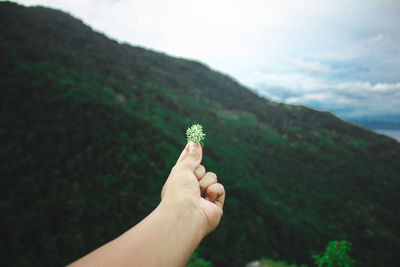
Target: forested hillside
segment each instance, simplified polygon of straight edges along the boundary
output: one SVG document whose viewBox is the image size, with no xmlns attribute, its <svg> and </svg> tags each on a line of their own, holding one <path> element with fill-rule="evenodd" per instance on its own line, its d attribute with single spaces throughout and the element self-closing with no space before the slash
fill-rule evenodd
<svg viewBox="0 0 400 267">
<path fill-rule="evenodd" d="M 311 255 L 321 252 L 329 240 L 347 240 L 353 243 L 352 256 L 359 266 L 400 266 L 400 143 L 345 122 L 329 113 L 316 111 L 306 107 L 275 103 L 256 95 L 227 76 L 212 70 L 200 63 L 174 57 L 111 40 L 69 15 L 56 10 L 39 7 L 28 8 L 7 2 L 0 2 L 0 129 L 1 237 L 0 254 L 2 266 L 56 266 L 65 265 L 125 231 L 138 222 L 158 204 L 162 185 L 185 143 L 185 129 L 194 123 L 203 124 L 206 135 L 203 165 L 217 174 L 227 193 L 223 219 L 218 229 L 205 239 L 198 250 L 198 256 L 211 261 L 214 266 L 242 266 L 251 260 L 262 258 L 281 259 L 293 263 L 312 263 Z"/>
</svg>

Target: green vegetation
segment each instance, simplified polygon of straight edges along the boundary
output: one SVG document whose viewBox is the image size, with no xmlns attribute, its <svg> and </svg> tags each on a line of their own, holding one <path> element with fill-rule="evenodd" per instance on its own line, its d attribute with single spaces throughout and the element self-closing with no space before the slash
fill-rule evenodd
<svg viewBox="0 0 400 267">
<path fill-rule="evenodd" d="M 276 261 L 268 259 L 262 259 L 260 262 L 261 265 L 267 267 L 297 267 L 299 266 L 297 265 L 292 264 L 288 264 L 284 261 Z M 300 265 L 299 267 L 303 267 L 307 267 L 307 265 Z"/>
<path fill-rule="evenodd" d="M 192 255 L 188 263 L 187 263 L 186 267 L 212 267 L 212 263 L 202 258 L 198 257 L 198 253 L 196 250 Z"/>
<path fill-rule="evenodd" d="M 347 123 L 326 112 L 320 112 L 304 107 L 274 103 L 256 95 L 225 75 L 220 74 L 197 62 L 176 58 L 111 40 L 68 15 L 59 11 L 39 7 L 25 8 L 12 3 L 0 2 L 0 147 L 1 229 L 0 260 L 1 266 L 60 266 L 68 263 L 124 232 L 150 212 L 160 200 L 160 189 L 186 142 L 185 131 L 188 126 L 199 122 L 207 133 L 207 145 L 204 150 L 203 164 L 209 170 L 217 173 L 227 192 L 224 216 L 218 229 L 203 241 L 196 257 L 207 260 L 215 266 L 242 266 L 254 259 L 267 258 L 274 260 L 281 259 L 294 264 L 312 264 L 312 256 L 330 240 L 349 240 L 354 246 L 352 255 L 360 266 L 400 266 L 400 160 L 400 143 Z"/>
<path fill-rule="evenodd" d="M 348 253 L 351 249 L 351 243 L 347 241 L 343 240 L 341 241 L 330 241 L 326 248 L 325 254 L 321 256 L 317 254 L 313 256 L 315 263 L 319 267 L 349 267 L 354 266 L 355 260 L 348 255 Z"/>
<path fill-rule="evenodd" d="M 200 143 L 200 141 L 203 145 L 203 141 L 205 138 L 205 134 L 203 133 L 203 129 L 201 125 L 197 124 L 193 125 L 187 129 L 186 133 L 188 142 Z"/>
</svg>

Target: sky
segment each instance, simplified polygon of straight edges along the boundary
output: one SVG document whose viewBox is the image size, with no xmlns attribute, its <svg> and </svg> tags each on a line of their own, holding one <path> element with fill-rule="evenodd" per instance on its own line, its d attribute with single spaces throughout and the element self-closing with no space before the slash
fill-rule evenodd
<svg viewBox="0 0 400 267">
<path fill-rule="evenodd" d="M 181 0 L 20 0 L 14 1 L 25 5 L 42 5 L 63 10 L 80 19 L 93 28 L 116 40 L 166 53 L 170 55 L 201 61 L 213 69 L 229 75 L 245 86 L 274 101 L 295 104 L 307 105 L 317 109 L 330 111 L 344 118 L 365 117 L 382 117 L 400 119 L 400 0 L 275 0 L 205 0 L 199 1 Z"/>
</svg>

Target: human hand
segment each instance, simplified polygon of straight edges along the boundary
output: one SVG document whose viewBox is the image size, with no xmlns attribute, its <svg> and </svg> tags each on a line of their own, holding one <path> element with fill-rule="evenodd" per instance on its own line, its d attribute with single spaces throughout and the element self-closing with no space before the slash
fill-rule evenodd
<svg viewBox="0 0 400 267">
<path fill-rule="evenodd" d="M 199 244 L 204 236 L 216 228 L 223 213 L 222 210 L 225 198 L 225 192 L 223 186 L 217 182 L 217 177 L 214 173 L 206 172 L 205 168 L 200 164 L 202 159 L 202 150 L 201 145 L 190 142 L 182 152 L 176 164 L 172 169 L 161 193 L 162 201 L 158 207 L 139 223 L 120 236 L 71 264 L 71 266 L 185 266 L 193 252 Z"/>
<path fill-rule="evenodd" d="M 161 204 L 171 205 L 175 208 L 180 209 L 191 210 L 194 212 L 193 220 L 197 220 L 200 224 L 202 229 L 198 229 L 202 232 L 203 237 L 216 228 L 223 214 L 223 208 L 225 197 L 225 191 L 223 185 L 218 183 L 216 174 L 210 172 L 206 172 L 204 166 L 200 165 L 202 158 L 202 146 L 198 143 L 189 142 L 178 159 L 176 164 L 172 169 L 170 174 L 162 190 L 161 197 L 162 199 Z"/>
</svg>

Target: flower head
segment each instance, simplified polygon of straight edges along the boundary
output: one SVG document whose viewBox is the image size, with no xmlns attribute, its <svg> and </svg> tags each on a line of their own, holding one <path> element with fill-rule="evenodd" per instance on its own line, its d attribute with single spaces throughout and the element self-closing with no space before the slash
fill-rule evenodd
<svg viewBox="0 0 400 267">
<path fill-rule="evenodd" d="M 202 139 L 203 141 L 205 138 L 205 134 L 203 133 L 203 129 L 201 125 L 197 124 L 194 125 L 187 129 L 186 133 L 188 142 L 193 141 L 191 142 L 198 143 L 202 143 Z"/>
</svg>

